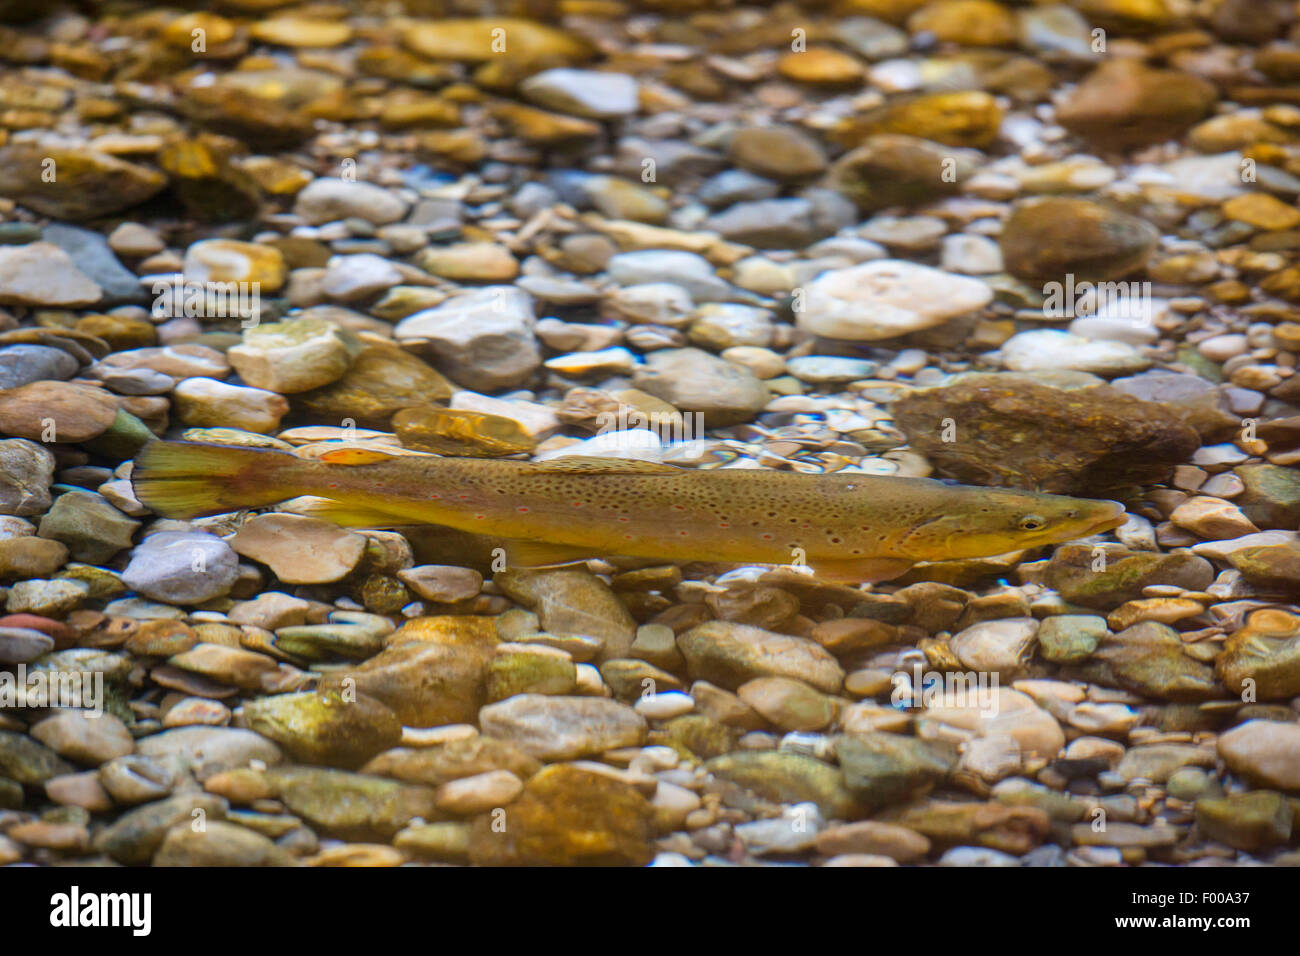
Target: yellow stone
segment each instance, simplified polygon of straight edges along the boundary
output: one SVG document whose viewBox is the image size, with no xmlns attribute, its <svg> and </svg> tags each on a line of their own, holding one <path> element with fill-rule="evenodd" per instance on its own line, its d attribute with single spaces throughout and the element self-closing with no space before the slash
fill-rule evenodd
<svg viewBox="0 0 1300 956">
<path fill-rule="evenodd" d="M 952 0 L 928 5 L 908 18 L 908 28 L 912 33 L 927 32 L 934 34 L 940 41 L 972 46 L 1009 46 L 1015 44 L 1018 32 L 1015 18 L 1009 10 L 992 0 Z"/>
<path fill-rule="evenodd" d="M 1220 208 L 1227 218 L 1270 231 L 1286 230 L 1300 225 L 1300 211 L 1270 195 L 1262 193 L 1250 193 L 1234 197 L 1224 202 Z"/>
<path fill-rule="evenodd" d="M 409 91 L 399 91 L 385 96 L 379 118 L 380 124 L 389 129 L 406 129 L 424 127 L 457 127 L 460 123 L 460 110 L 458 105 L 440 96 Z"/>
<path fill-rule="evenodd" d="M 436 131 L 423 134 L 418 141 L 418 148 L 435 156 L 466 165 L 472 165 L 481 161 L 487 153 L 487 144 L 479 134 L 471 130 L 454 130 L 452 131 Z"/>
<path fill-rule="evenodd" d="M 262 156 L 253 156 L 242 160 L 239 165 L 256 182 L 260 189 L 271 195 L 284 196 L 294 195 L 302 189 L 315 178 L 312 173 L 293 163 L 276 157 Z"/>
<path fill-rule="evenodd" d="M 393 416 L 392 427 L 405 447 L 453 456 L 476 457 L 502 457 L 535 451 L 538 442 L 513 419 L 475 411 L 428 406 L 403 408 Z"/>
<path fill-rule="evenodd" d="M 841 16 L 867 15 L 895 24 L 902 24 L 911 15 L 926 5 L 931 0 L 838 0 L 834 12 Z"/>
<path fill-rule="evenodd" d="M 557 114 L 516 103 L 499 103 L 492 108 L 492 115 L 507 126 L 512 134 L 530 143 L 553 145 L 566 142 L 596 139 L 602 134 L 602 127 L 597 122 Z"/>
<path fill-rule="evenodd" d="M 457 281 L 509 281 L 518 276 L 519 263 L 506 246 L 490 242 L 464 242 L 443 246 L 431 246 L 421 251 L 416 261 L 420 268 L 436 276 Z"/>
<path fill-rule="evenodd" d="M 207 48 L 219 47 L 235 39 L 236 35 L 235 23 L 225 18 L 208 12 L 197 12 L 178 17 L 167 24 L 160 37 L 167 46 L 188 51 L 194 51 L 194 45 L 200 38 Z"/>
<path fill-rule="evenodd" d="M 256 22 L 251 28 L 250 32 L 254 39 L 270 44 L 292 47 L 328 48 L 338 46 L 349 41 L 352 36 L 352 28 L 345 23 L 285 16 Z"/>
<path fill-rule="evenodd" d="M 486 17 L 417 22 L 404 32 L 403 39 L 409 50 L 432 59 L 471 62 L 485 62 L 505 56 L 516 62 L 552 58 L 565 61 L 578 61 L 592 53 L 589 44 L 570 33 L 532 21 L 505 17 Z"/>
<path fill-rule="evenodd" d="M 859 81 L 863 75 L 863 66 L 855 57 L 837 50 L 828 48 L 812 48 L 802 52 L 791 52 L 782 57 L 777 67 L 779 73 L 792 81 L 814 85 L 845 85 Z"/>
<path fill-rule="evenodd" d="M 287 267 L 282 253 L 273 246 L 225 239 L 213 239 L 199 241 L 190 246 L 185 257 L 183 269 L 186 281 L 209 282 L 235 282 L 258 283 L 262 293 L 274 292 L 283 287 L 287 277 Z"/>
<path fill-rule="evenodd" d="M 993 96 L 981 91 L 967 90 L 926 94 L 895 101 L 861 115 L 848 118 L 834 132 L 834 138 L 846 146 L 858 146 L 866 136 L 881 133 L 898 133 L 914 136 L 952 146 L 986 147 L 996 139 L 1003 113 Z"/>
</svg>

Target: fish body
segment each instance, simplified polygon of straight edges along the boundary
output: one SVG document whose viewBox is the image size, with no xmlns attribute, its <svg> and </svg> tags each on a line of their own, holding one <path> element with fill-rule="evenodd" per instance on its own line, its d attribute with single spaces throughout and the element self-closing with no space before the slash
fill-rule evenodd
<svg viewBox="0 0 1300 956">
<path fill-rule="evenodd" d="M 165 517 L 187 518 L 267 505 L 305 494 L 329 500 L 321 514 L 349 524 L 374 527 L 428 523 L 510 540 L 510 560 L 520 564 L 554 564 L 589 557 L 620 555 L 664 560 L 776 564 L 806 563 L 828 577 L 866 581 L 896 576 L 917 562 L 988 556 L 1071 539 L 1115 527 L 1124 520 L 1122 504 L 1062 496 L 950 485 L 933 480 L 848 474 L 812 475 L 764 470 L 693 470 L 639 461 L 575 458 L 536 462 L 389 455 L 345 451 L 312 461 L 279 451 L 161 441 L 149 443 L 136 458 L 132 479 L 137 499 Z"/>
</svg>

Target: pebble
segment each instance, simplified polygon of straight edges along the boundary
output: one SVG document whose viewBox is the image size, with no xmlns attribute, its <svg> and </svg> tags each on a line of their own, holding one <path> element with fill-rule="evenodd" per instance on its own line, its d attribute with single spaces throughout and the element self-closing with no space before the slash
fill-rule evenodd
<svg viewBox="0 0 1300 956">
<path fill-rule="evenodd" d="M 622 118 L 635 113 L 638 108 L 638 83 L 633 76 L 621 73 L 563 68 L 555 68 L 535 73 L 519 86 L 524 97 L 543 107 L 572 115 L 598 120 Z"/>
<path fill-rule="evenodd" d="M 440 305 L 407 316 L 394 329 L 394 336 L 399 340 L 427 342 L 429 351 L 439 366 L 464 386 L 483 392 L 520 385 L 530 378 L 542 361 L 534 334 L 533 300 L 525 293 L 506 286 L 489 286 L 454 295 Z"/>
<path fill-rule="evenodd" d="M 808 287 L 806 304 L 797 310 L 797 327 L 816 335 L 854 341 L 867 341 L 890 338 L 942 324 L 952 318 L 977 311 L 993 300 L 993 290 L 981 281 L 900 260 L 877 260 L 845 269 L 830 270 L 817 278 Z"/>
<path fill-rule="evenodd" d="M 1001 349 L 1002 363 L 1007 369 L 1018 372 L 1061 369 L 1085 372 L 1111 377 L 1132 374 L 1150 367 L 1152 362 L 1131 345 L 1121 341 L 1094 341 L 1057 330 L 1037 329 L 1018 333 L 1003 343 Z"/>
<path fill-rule="evenodd" d="M 625 289 L 632 286 L 666 284 L 679 287 L 695 302 L 724 301 L 729 295 L 729 285 L 715 275 L 715 270 L 708 260 L 696 253 L 670 250 L 647 250 L 620 253 L 611 257 L 605 265 L 609 278 Z"/>
<path fill-rule="evenodd" d="M 119 408 L 113 396 L 101 389 L 86 385 L 57 381 L 36 381 L 0 393 L 0 432 L 33 441 L 75 443 L 94 439 L 108 430 L 117 419 Z"/>
<path fill-rule="evenodd" d="M 398 571 L 397 577 L 422 599 L 443 603 L 453 603 L 469 599 L 480 593 L 483 585 L 482 575 L 470 568 L 441 565 L 421 565 Z"/>
<path fill-rule="evenodd" d="M 699 412 L 713 425 L 719 426 L 748 420 L 769 401 L 768 388 L 747 369 L 730 363 L 698 348 L 662 349 L 651 353 L 636 371 L 633 378 L 635 387 L 665 401 L 682 412 Z"/>
<path fill-rule="evenodd" d="M 18 438 L 0 439 L 0 514 L 16 516 L 32 516 L 42 514 L 48 510 L 52 502 L 51 491 L 56 459 L 50 451 L 36 442 Z"/>
<path fill-rule="evenodd" d="M 63 543 L 73 559 L 93 564 L 105 563 L 123 549 L 130 547 L 133 535 L 140 523 L 129 518 L 110 504 L 104 497 L 95 493 L 82 491 L 69 491 L 59 496 L 52 507 L 41 519 L 37 532 L 39 536 Z"/>
<path fill-rule="evenodd" d="M 399 222 L 407 213 L 407 203 L 387 189 L 367 182 L 346 180 L 327 176 L 314 179 L 296 194 L 293 212 L 311 226 L 353 218 L 358 218 L 375 225 Z"/>
<path fill-rule="evenodd" d="M 0 245 L 0 305 L 73 308 L 93 305 L 101 299 L 102 291 L 97 283 L 79 269 L 73 259 L 57 245 L 43 241 L 16 246 Z"/>
<path fill-rule="evenodd" d="M 1219 736 L 1217 751 L 1232 771 L 1264 786 L 1293 791 L 1300 789 L 1300 761 L 1297 756 L 1300 751 L 1300 726 L 1275 721 L 1249 720 Z"/>
<path fill-rule="evenodd" d="M 80 364 L 66 351 L 46 346 L 18 344 L 0 348 L 0 388 L 9 389 L 44 380 L 65 380 L 75 376 Z"/>
<path fill-rule="evenodd" d="M 262 324 L 244 331 L 241 343 L 229 349 L 225 355 L 232 366 L 248 386 L 282 394 L 302 392 L 330 384 L 345 374 L 360 346 L 337 327 L 318 319 L 298 319 L 279 323 Z"/>
<path fill-rule="evenodd" d="M 191 427 L 230 427 L 258 433 L 268 433 L 277 429 L 283 416 L 289 412 L 289 402 L 277 393 L 264 389 L 228 384 L 208 377 L 192 377 L 178 382 L 171 394 L 178 414 L 183 423 Z"/>
<path fill-rule="evenodd" d="M 54 639 L 39 631 L 20 627 L 0 626 L 0 663 L 9 664 L 30 663 L 54 648 Z"/>
<path fill-rule="evenodd" d="M 165 532 L 151 534 L 132 550 L 130 562 L 122 573 L 122 581 L 129 588 L 152 600 L 174 604 L 199 604 L 228 593 L 238 576 L 238 560 L 235 553 L 225 541 L 211 533 Z"/>
<path fill-rule="evenodd" d="M 235 553 L 266 564 L 277 577 L 286 584 L 317 584 L 340 580 L 357 567 L 366 549 L 366 537 L 322 520 L 298 515 L 280 513 L 255 516 L 244 522 L 239 531 L 228 543 Z"/>
<path fill-rule="evenodd" d="M 554 696 L 525 693 L 485 707 L 479 712 L 480 725 L 485 733 L 516 746 L 526 754 L 545 760 L 570 760 L 620 747 L 637 746 L 643 741 L 646 731 L 645 719 L 631 708 L 619 703 L 598 698 Z"/>
<path fill-rule="evenodd" d="M 193 243 L 186 251 L 181 270 L 187 283 L 224 283 L 233 282 L 254 284 L 260 293 L 267 294 L 279 291 L 287 281 L 287 267 L 282 253 L 272 246 L 226 239 L 210 239 Z"/>
<path fill-rule="evenodd" d="M 98 766 L 116 758 L 132 753 L 136 745 L 124 723 L 113 714 L 90 715 L 80 711 L 64 711 L 35 724 L 31 730 L 33 738 L 68 759 L 84 765 Z"/>
</svg>

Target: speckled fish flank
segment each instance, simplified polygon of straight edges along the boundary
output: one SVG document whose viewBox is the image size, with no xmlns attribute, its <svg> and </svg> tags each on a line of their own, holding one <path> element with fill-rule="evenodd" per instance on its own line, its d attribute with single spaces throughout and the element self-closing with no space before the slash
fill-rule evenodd
<svg viewBox="0 0 1300 956">
<path fill-rule="evenodd" d="M 1123 521 L 1123 507 L 1116 502 L 953 485 L 931 480 L 847 474 L 816 475 L 754 470 L 691 470 L 644 462 L 581 458 L 534 462 L 403 456 L 347 451 L 312 462 L 284 452 L 176 442 L 152 442 L 137 457 L 132 479 L 138 500 L 164 517 L 187 518 L 267 505 L 304 494 L 330 500 L 319 512 L 347 524 L 378 526 L 425 522 L 512 540 L 509 560 L 526 565 L 561 563 L 584 557 L 623 555 L 667 560 L 778 564 L 805 562 L 829 577 L 867 581 L 895 577 L 916 562 L 988 556 L 1068 540 L 1113 528 Z"/>
</svg>

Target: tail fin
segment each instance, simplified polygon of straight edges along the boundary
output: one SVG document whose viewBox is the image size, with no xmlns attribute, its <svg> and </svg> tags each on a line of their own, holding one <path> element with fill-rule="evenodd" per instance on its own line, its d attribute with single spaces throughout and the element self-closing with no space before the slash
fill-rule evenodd
<svg viewBox="0 0 1300 956">
<path fill-rule="evenodd" d="M 157 514 L 169 518 L 185 519 L 228 512 L 275 503 L 303 493 L 291 483 L 309 464 L 286 452 L 202 443 L 152 441 L 145 445 L 135 456 L 131 479 L 136 499 Z"/>
</svg>

